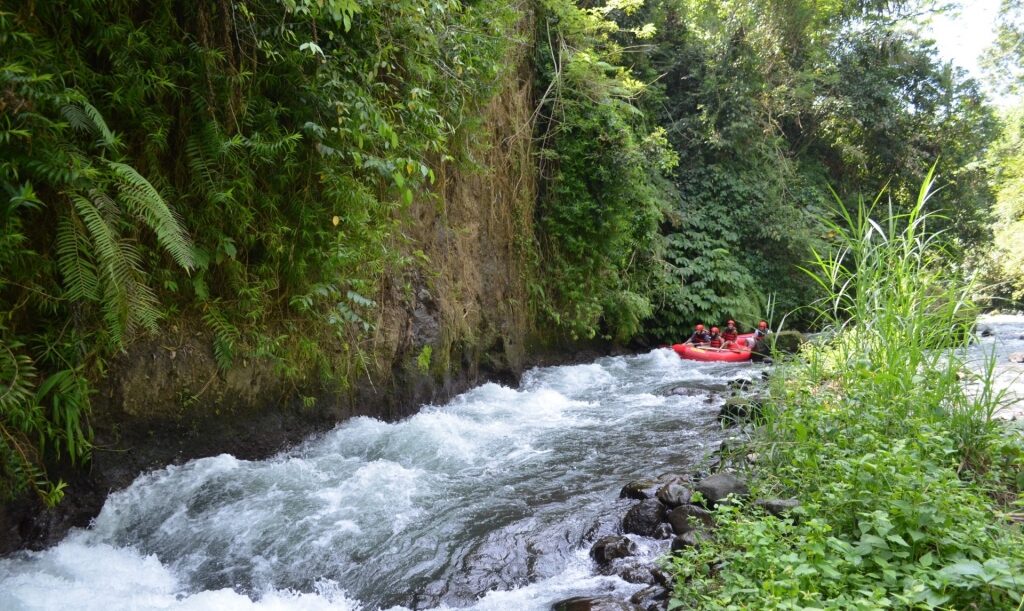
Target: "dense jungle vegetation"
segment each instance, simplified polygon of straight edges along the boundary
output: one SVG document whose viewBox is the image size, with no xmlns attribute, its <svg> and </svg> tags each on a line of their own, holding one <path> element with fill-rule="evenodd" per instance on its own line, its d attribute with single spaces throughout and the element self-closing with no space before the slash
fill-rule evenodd
<svg viewBox="0 0 1024 611">
<path fill-rule="evenodd" d="M 402 230 L 412 201 L 443 197 L 433 185 L 441 169 L 474 166 L 469 144 L 481 127 L 481 110 L 516 67 L 505 61 L 514 46 L 531 48 L 535 83 L 534 151 L 541 184 L 530 235 L 521 236 L 533 324 L 539 336 L 657 343 L 682 336 L 695 321 L 734 318 L 747 325 L 769 310 L 776 318 L 816 299 L 819 288 L 794 266 L 831 247 L 836 200 L 851 201 L 885 187 L 896 204 L 911 202 L 922 175 L 937 162 L 937 190 L 929 205 L 941 215 L 931 224 L 955 259 L 993 275 L 1008 298 L 1021 297 L 1020 218 L 1021 113 L 999 116 L 969 75 L 941 61 L 915 24 L 931 5 L 877 0 L 608 0 L 604 2 L 561 0 L 240 0 L 137 3 L 80 0 L 66 3 L 0 1 L 0 424 L 0 496 L 7 499 L 31 489 L 53 504 L 63 489 L 46 475 L 46 461 L 86 462 L 90 452 L 89 402 L 112 354 L 173 321 L 192 321 L 212 333 L 217 364 L 227 371 L 239 358 L 271 358 L 283 377 L 323 379 L 343 387 L 374 361 L 372 334 L 382 279 L 427 264 Z M 1019 66 L 1020 2 L 1004 1 L 1004 49 L 990 60 Z M 987 258 L 994 213 L 1005 257 Z M 789 322 L 804 325 L 812 316 L 798 310 Z"/>
</svg>

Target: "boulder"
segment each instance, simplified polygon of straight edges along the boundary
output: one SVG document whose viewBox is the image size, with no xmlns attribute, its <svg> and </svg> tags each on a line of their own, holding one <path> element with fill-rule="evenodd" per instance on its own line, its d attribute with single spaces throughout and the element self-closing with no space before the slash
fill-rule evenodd
<svg viewBox="0 0 1024 611">
<path fill-rule="evenodd" d="M 992 329 L 988 327 L 980 327 L 978 332 L 981 337 L 990 337 L 994 335 L 994 333 Z"/>
<path fill-rule="evenodd" d="M 1008 360 L 1014 363 L 1024 363 L 1024 352 L 1017 352 L 1009 355 Z"/>
<path fill-rule="evenodd" d="M 769 335 L 770 347 L 775 351 L 786 354 L 797 353 L 806 340 L 803 334 L 797 331 L 788 330 L 784 330 Z"/>
<path fill-rule="evenodd" d="M 669 590 L 664 587 L 655 585 L 641 590 L 635 593 L 630 599 L 630 601 L 646 611 L 650 611 L 656 609 L 666 609 L 669 599 Z"/>
<path fill-rule="evenodd" d="M 629 565 L 622 568 L 618 573 L 619 577 L 627 582 L 635 584 L 642 584 L 653 585 L 657 582 L 651 567 L 639 563 Z"/>
<path fill-rule="evenodd" d="M 621 489 L 619 498 L 629 498 L 639 500 L 644 500 L 654 498 L 658 489 L 662 484 L 658 481 L 647 479 L 642 479 L 629 482 Z"/>
<path fill-rule="evenodd" d="M 754 504 L 764 509 L 770 514 L 777 517 L 785 517 L 796 508 L 800 506 L 800 501 L 796 499 L 758 499 Z"/>
<path fill-rule="evenodd" d="M 655 529 L 651 537 L 657 539 L 668 539 L 674 537 L 674 532 L 672 528 L 668 523 L 662 522 Z"/>
<path fill-rule="evenodd" d="M 728 473 L 718 473 L 703 480 L 697 485 L 696 489 L 704 497 L 706 506 L 713 507 L 727 498 L 730 494 L 739 497 L 746 497 L 749 493 L 748 487 L 744 481 L 732 474 Z"/>
<path fill-rule="evenodd" d="M 690 502 L 692 492 L 688 487 L 684 486 L 679 483 L 672 481 L 661 486 L 657 491 L 656 498 L 669 508 L 673 508 Z"/>
<path fill-rule="evenodd" d="M 692 530 L 674 538 L 671 544 L 671 550 L 674 552 L 680 551 L 689 547 L 699 547 L 701 539 L 701 535 L 698 531 Z"/>
<path fill-rule="evenodd" d="M 610 597 L 592 597 L 578 596 L 556 602 L 551 607 L 552 611 L 641 611 L 641 608 L 630 602 L 618 600 Z"/>
<path fill-rule="evenodd" d="M 679 535 L 698 529 L 705 529 L 709 530 L 714 528 L 714 521 L 712 513 L 695 505 L 683 505 L 674 509 L 668 514 L 667 519 L 675 533 Z"/>
<path fill-rule="evenodd" d="M 745 378 L 736 378 L 728 382 L 728 387 L 735 390 L 743 391 L 749 389 L 752 385 L 754 383 L 750 380 Z"/>
<path fill-rule="evenodd" d="M 655 499 L 647 499 L 634 506 L 628 511 L 623 519 L 623 532 L 649 537 L 656 537 L 659 533 L 659 526 L 664 520 L 666 508 L 661 502 Z"/>
<path fill-rule="evenodd" d="M 751 419 L 755 419 L 759 417 L 761 413 L 763 404 L 768 398 L 764 395 L 753 395 L 751 396 L 737 396 L 728 398 L 723 405 L 718 414 L 718 420 L 727 426 L 730 426 Z"/>
<path fill-rule="evenodd" d="M 614 535 L 603 537 L 595 542 L 590 551 L 590 556 L 600 565 L 607 565 L 616 559 L 631 556 L 635 554 L 637 550 L 636 544 L 627 537 Z"/>
</svg>

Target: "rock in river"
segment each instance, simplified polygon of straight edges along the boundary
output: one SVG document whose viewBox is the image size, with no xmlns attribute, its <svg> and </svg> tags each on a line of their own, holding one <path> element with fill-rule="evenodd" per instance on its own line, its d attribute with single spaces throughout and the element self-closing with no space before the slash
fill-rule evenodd
<svg viewBox="0 0 1024 611">
<path fill-rule="evenodd" d="M 620 490 L 620 498 L 630 498 L 640 500 L 644 500 L 654 498 L 657 491 L 661 484 L 654 480 L 645 479 L 641 480 L 635 480 L 628 483 Z"/>
<path fill-rule="evenodd" d="M 674 481 L 665 484 L 659 488 L 656 494 L 657 499 L 671 509 L 690 502 L 692 493 L 690 489 Z"/>
<path fill-rule="evenodd" d="M 627 533 L 631 533 L 649 537 L 654 537 L 658 535 L 658 527 L 664 520 L 666 508 L 661 502 L 655 499 L 647 499 L 632 507 L 626 514 L 623 520 L 623 530 Z"/>
<path fill-rule="evenodd" d="M 1009 355 L 1008 360 L 1014 363 L 1024 363 L 1024 352 L 1017 352 Z"/>
<path fill-rule="evenodd" d="M 606 565 L 616 559 L 633 555 L 636 553 L 637 547 L 635 543 L 627 537 L 614 535 L 603 537 L 594 543 L 590 551 L 590 556 L 600 565 Z"/>
<path fill-rule="evenodd" d="M 556 602 L 552 606 L 552 611 L 637 611 L 641 609 L 632 603 L 615 599 L 608 597 L 584 597 L 580 596 L 571 598 Z"/>
</svg>

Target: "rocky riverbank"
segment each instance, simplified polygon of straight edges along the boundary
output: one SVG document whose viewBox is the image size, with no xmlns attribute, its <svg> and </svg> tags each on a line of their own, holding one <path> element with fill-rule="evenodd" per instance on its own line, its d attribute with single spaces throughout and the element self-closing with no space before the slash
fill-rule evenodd
<svg viewBox="0 0 1024 611">
<path fill-rule="evenodd" d="M 596 539 L 589 552 L 599 574 L 616 575 L 628 582 L 643 585 L 628 601 L 598 594 L 564 599 L 553 604 L 552 611 L 660 611 L 667 609 L 673 588 L 673 577 L 661 562 L 665 554 L 700 545 L 706 539 L 715 535 L 715 508 L 725 503 L 740 503 L 754 511 L 760 511 L 784 519 L 800 504 L 797 499 L 757 499 L 751 502 L 747 484 L 742 474 L 743 466 L 732 460 L 742 435 L 727 439 L 710 455 L 707 467 L 688 473 L 670 472 L 625 483 L 619 497 L 638 501 L 625 511 L 614 534 L 606 534 Z M 724 427 L 748 427 L 755 421 L 763 399 L 762 379 L 758 382 L 738 378 L 727 385 L 702 386 L 688 385 L 663 389 L 668 394 L 707 394 L 709 402 L 718 401 L 717 393 L 729 391 L 730 396 L 722 403 L 718 417 Z M 653 547 L 661 552 L 653 555 L 639 553 L 643 547 Z M 756 456 L 744 456 L 743 461 L 756 461 Z"/>
</svg>

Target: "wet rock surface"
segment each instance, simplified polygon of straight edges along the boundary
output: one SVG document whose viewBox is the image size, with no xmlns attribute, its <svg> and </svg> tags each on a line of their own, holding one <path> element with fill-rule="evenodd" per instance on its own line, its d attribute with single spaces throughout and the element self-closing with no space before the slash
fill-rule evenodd
<svg viewBox="0 0 1024 611">
<path fill-rule="evenodd" d="M 628 511 L 623 519 L 623 532 L 656 538 L 660 535 L 659 526 L 664 520 L 667 508 L 657 499 L 647 499 L 634 506 Z"/>
<path fill-rule="evenodd" d="M 621 536 L 611 535 L 600 538 L 591 548 L 590 555 L 599 565 L 606 565 L 617 559 L 627 557 L 635 554 L 637 550 L 636 544 L 627 537 Z"/>
<path fill-rule="evenodd" d="M 690 502 L 692 494 L 691 489 L 676 481 L 672 481 L 661 486 L 657 491 L 656 498 L 669 508 L 674 508 Z"/>
<path fill-rule="evenodd" d="M 618 600 L 608 597 L 591 597 L 580 596 L 569 598 L 555 603 L 551 606 L 552 611 L 637 611 L 642 608 L 630 602 Z"/>
<path fill-rule="evenodd" d="M 635 593 L 630 599 L 630 601 L 646 611 L 666 609 L 669 601 L 670 591 L 664 587 L 658 586 L 650 586 Z"/>
<path fill-rule="evenodd" d="M 639 500 L 645 500 L 654 498 L 661 485 L 659 481 L 652 479 L 646 479 L 642 480 L 635 480 L 624 485 L 620 492 L 620 498 L 629 498 Z"/>
</svg>

